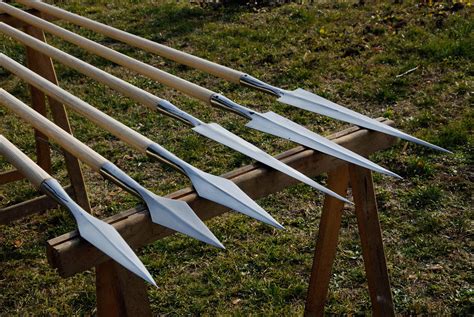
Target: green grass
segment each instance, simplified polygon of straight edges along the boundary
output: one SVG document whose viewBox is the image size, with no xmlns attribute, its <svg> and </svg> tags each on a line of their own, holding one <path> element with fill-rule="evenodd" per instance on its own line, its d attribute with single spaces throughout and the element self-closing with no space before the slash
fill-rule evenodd
<svg viewBox="0 0 474 317">
<path fill-rule="evenodd" d="M 397 126 L 407 132 L 452 150 L 454 155 L 442 154 L 404 142 L 371 157 L 376 162 L 403 176 L 404 181 L 375 175 L 380 218 L 397 314 L 465 315 L 474 314 L 472 264 L 473 182 L 473 82 L 474 22 L 471 5 L 455 12 L 446 2 L 432 6 L 420 6 L 411 1 L 396 5 L 386 3 L 362 6 L 347 3 L 302 5 L 290 4 L 272 8 L 250 9 L 244 7 L 205 8 L 177 2 L 129 1 L 125 7 L 121 1 L 69 1 L 61 6 L 134 33 L 250 73 L 265 80 L 288 89 L 303 87 L 373 117 L 384 115 L 395 121 Z M 302 315 L 323 197 L 302 184 L 258 201 L 287 228 L 280 232 L 232 212 L 207 224 L 228 249 L 220 251 L 180 235 L 155 242 L 140 250 L 141 257 L 161 288 L 149 292 L 153 312 L 169 315 Z M 94 274 L 92 270 L 62 280 L 47 264 L 44 247 L 46 240 L 75 229 L 74 222 L 65 210 L 55 210 L 0 227 L 0 315 L 89 315 L 95 310 Z M 157 114 L 64 66 L 56 64 L 61 86 L 154 140 L 196 166 L 219 175 L 251 162 L 248 158 L 196 135 L 181 123 Z M 345 124 L 278 103 L 271 98 L 132 48 L 66 23 L 59 24 L 120 51 L 261 110 L 275 110 L 324 135 L 342 129 Z M 335 314 L 370 314 L 370 305 L 355 217 L 351 207 L 346 207 L 343 219 L 340 241 L 328 297 L 327 312 Z M 291 143 L 244 128 L 244 121 L 231 114 L 213 109 L 53 37 L 47 36 L 50 43 L 138 86 L 169 100 L 206 121 L 216 121 L 273 154 L 294 147 Z M 77 137 L 117 164 L 147 187 L 163 195 L 189 185 L 188 180 L 168 168 L 152 162 L 84 119 L 71 113 L 71 122 Z M 105 217 L 136 205 L 137 200 L 85 168 L 85 175 L 95 215 Z M 0 131 L 34 158 L 32 130 L 0 106 Z M 0 187 L 0 205 L 7 206 L 36 196 L 36 191 L 25 180 Z M 28 88 L 19 80 L 0 68 L 0 86 L 29 103 Z M 0 51 L 19 61 L 24 61 L 24 49 L 8 38 L 0 36 Z M 67 183 L 66 173 L 59 150 L 55 147 L 53 154 L 55 176 Z M 417 66 L 418 70 L 401 77 L 396 76 Z M 0 171 L 11 167 L 0 158 Z"/>
</svg>

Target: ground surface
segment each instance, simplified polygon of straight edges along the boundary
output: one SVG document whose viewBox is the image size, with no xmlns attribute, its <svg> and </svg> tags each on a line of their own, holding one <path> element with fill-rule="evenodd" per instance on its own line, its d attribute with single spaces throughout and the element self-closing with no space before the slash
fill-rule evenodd
<svg viewBox="0 0 474 317">
<path fill-rule="evenodd" d="M 185 4 L 132 1 L 124 6 L 122 2 L 68 1 L 59 5 L 137 34 L 239 69 L 286 88 L 304 87 L 373 117 L 388 116 L 406 131 L 452 150 L 454 155 L 439 154 L 404 142 L 371 158 L 404 177 L 404 181 L 375 175 L 381 222 L 396 310 L 400 314 L 473 314 L 472 234 L 473 214 L 473 127 L 474 21 L 471 6 L 418 6 L 409 1 L 405 4 L 355 6 L 348 4 L 285 5 L 277 8 L 202 8 Z M 288 229 L 277 231 L 234 213 L 210 222 L 209 226 L 227 247 L 227 251 L 219 251 L 182 236 L 164 239 L 141 250 L 141 257 L 161 288 L 149 291 L 153 310 L 165 314 L 301 315 L 303 308 L 323 196 L 302 185 L 258 201 Z M 90 314 L 95 308 L 94 275 L 92 271 L 63 280 L 48 267 L 44 248 L 45 241 L 76 227 L 65 210 L 56 210 L 0 228 L 0 314 Z M 150 112 L 142 106 L 59 64 L 57 70 L 62 86 L 158 142 L 198 167 L 219 174 L 249 163 L 245 157 L 194 134 L 182 124 Z M 369 313 L 370 306 L 353 209 L 347 207 L 343 223 L 342 234 L 326 311 L 334 313 Z M 340 123 L 276 103 L 270 98 L 122 45 L 101 36 L 63 24 L 95 40 L 260 109 L 273 109 L 325 135 L 345 127 Z M 150 161 L 83 119 L 73 115 L 72 123 L 77 136 L 158 194 L 167 194 L 189 184 L 181 175 Z M 51 43 L 147 90 L 169 99 L 202 119 L 218 122 L 274 154 L 293 147 L 290 143 L 242 128 L 244 121 L 233 115 L 212 109 L 63 42 L 49 36 Z M 103 217 L 135 205 L 137 201 L 85 168 L 85 172 L 95 214 Z M 0 131 L 34 157 L 31 130 L 0 106 Z M 0 205 L 5 206 L 35 196 L 35 191 L 26 181 L 0 187 Z M 28 91 L 19 80 L 0 69 L 0 86 L 28 102 Z M 24 60 L 24 50 L 7 38 L 0 36 L 0 50 L 19 61 Z M 62 179 L 66 175 L 56 147 L 54 161 L 55 174 Z M 401 77 L 396 76 L 415 67 L 415 71 Z M 0 171 L 10 167 L 0 159 Z"/>
</svg>

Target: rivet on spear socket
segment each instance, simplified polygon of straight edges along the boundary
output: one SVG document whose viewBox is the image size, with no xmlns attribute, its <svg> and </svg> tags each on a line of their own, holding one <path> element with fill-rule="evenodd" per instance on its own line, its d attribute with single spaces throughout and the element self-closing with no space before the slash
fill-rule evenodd
<svg viewBox="0 0 474 317">
<path fill-rule="evenodd" d="M 104 24 L 67 11 L 39 1 L 23 0 L 16 0 L 18 2 L 49 14 L 123 42 L 169 59 L 227 80 L 231 82 L 239 84 L 271 94 L 277 97 L 280 102 L 346 122 L 393 136 L 444 152 L 451 153 L 450 151 L 407 134 L 399 130 L 381 123 L 376 120 L 330 101 L 322 97 L 301 88 L 291 91 L 286 90 L 273 86 L 244 73 L 210 61 L 140 37 Z"/>
<path fill-rule="evenodd" d="M 132 194 L 144 201 L 150 213 L 152 221 L 163 226 L 182 233 L 202 241 L 220 248 L 225 248 L 193 211 L 188 204 L 182 201 L 159 197 L 143 187 L 116 166 L 99 154 L 22 102 L 4 90 L 0 88 L 0 103 L 16 114 L 36 129 L 55 141 L 64 149 L 78 158 L 94 170 L 123 188 Z"/>
<path fill-rule="evenodd" d="M 32 184 L 69 211 L 75 218 L 80 236 L 121 265 L 127 269 L 151 284 L 157 286 L 153 278 L 140 260 L 129 246 L 115 229 L 114 227 L 92 216 L 85 211 L 68 195 L 60 184 L 27 156 L 2 135 L 0 135 L 0 155 L 3 156 L 24 175 L 29 179 Z"/>
</svg>

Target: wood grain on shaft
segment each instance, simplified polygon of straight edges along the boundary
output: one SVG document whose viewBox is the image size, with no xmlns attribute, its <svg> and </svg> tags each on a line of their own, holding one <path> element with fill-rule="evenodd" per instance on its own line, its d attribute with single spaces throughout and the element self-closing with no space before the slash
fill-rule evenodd
<svg viewBox="0 0 474 317">
<path fill-rule="evenodd" d="M 143 90 L 101 70 L 52 46 L 42 42 L 32 37 L 9 26 L 4 23 L 0 23 L 0 31 L 23 44 L 32 48 L 68 66 L 82 73 L 87 76 L 105 84 L 142 104 L 154 109 L 156 106 L 162 99 L 151 94 Z"/>
<path fill-rule="evenodd" d="M 48 241 L 48 259 L 52 267 L 56 268 L 61 276 L 66 277 L 85 270 L 105 261 L 108 258 L 79 239 L 75 233 L 69 233 Z M 298 183 L 294 178 L 259 164 L 255 164 L 240 168 L 222 176 L 233 181 L 247 193 L 253 199 L 264 197 Z M 140 247 L 174 233 L 173 231 L 152 223 L 148 213 L 145 208 L 139 207 L 116 215 L 106 220 L 117 229 L 131 246 L 135 248 Z M 394 144 L 397 139 L 391 136 L 375 132 L 370 132 L 356 127 L 352 127 L 328 137 L 333 141 L 355 152 L 365 156 L 387 148 Z M 346 162 L 299 146 L 278 156 L 280 160 L 310 177 L 314 177 L 332 170 Z M 224 207 L 198 197 L 192 188 L 187 188 L 166 196 L 174 199 L 178 199 L 188 202 L 201 219 L 206 220 L 217 216 L 229 210 Z M 393 124 L 389 120 L 378 119 L 387 124 Z M 267 185 L 261 187 L 262 183 Z"/>
<path fill-rule="evenodd" d="M 42 169 L 31 159 L 8 140 L 4 136 L 0 135 L 0 154 L 14 166 L 24 175 L 25 175 L 35 187 L 39 188 L 42 182 L 46 179 L 48 179 L 52 177 Z"/>
<path fill-rule="evenodd" d="M 56 17 L 105 35 L 114 39 L 121 41 L 130 45 L 161 56 L 182 64 L 201 70 L 237 84 L 239 84 L 241 77 L 244 73 L 192 55 L 169 47 L 140 37 L 117 29 L 90 19 L 77 15 L 67 11 L 41 2 L 22 0 L 16 0 L 20 3 Z"/>
<path fill-rule="evenodd" d="M 125 142 L 131 145 L 140 151 L 145 152 L 148 146 L 154 142 L 149 139 L 104 113 L 87 103 L 33 72 L 5 55 L 0 53 L 0 65 L 28 83 L 55 99 L 68 106 L 77 112 L 103 128 Z"/>
<path fill-rule="evenodd" d="M 210 99 L 214 92 L 199 86 L 195 84 L 163 71 L 111 49 L 58 26 L 35 16 L 13 7 L 7 4 L 0 2 L 0 9 L 21 20 L 26 21 L 32 25 L 48 32 L 87 50 L 92 53 L 112 61 L 168 86 L 178 90 L 193 97 L 209 103 Z"/>
<path fill-rule="evenodd" d="M 108 161 L 100 155 L 56 125 L 4 90 L 0 88 L 0 103 L 22 118 L 23 120 L 27 122 L 36 129 L 42 132 L 50 138 L 54 140 L 67 151 L 75 156 L 95 170 L 99 171 L 102 165 Z"/>
</svg>

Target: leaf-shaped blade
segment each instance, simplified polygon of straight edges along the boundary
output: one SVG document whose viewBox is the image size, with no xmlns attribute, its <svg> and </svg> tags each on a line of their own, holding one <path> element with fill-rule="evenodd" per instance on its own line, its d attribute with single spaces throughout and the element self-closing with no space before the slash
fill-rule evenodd
<svg viewBox="0 0 474 317">
<path fill-rule="evenodd" d="M 264 164 L 290 176 L 318 190 L 332 194 L 333 192 L 319 184 L 300 172 L 287 165 L 248 142 L 215 123 L 210 123 L 208 124 L 202 124 L 192 129 L 194 130 L 202 135 L 214 140 L 248 156 Z"/>
<path fill-rule="evenodd" d="M 104 176 L 144 201 L 150 213 L 153 222 L 169 228 L 187 235 L 220 248 L 224 248 L 218 240 L 194 212 L 187 203 L 178 200 L 174 200 L 157 196 L 145 188 L 112 163 L 108 162 L 101 166 L 100 173 Z"/>
<path fill-rule="evenodd" d="M 315 133 L 296 123 L 273 112 L 257 113 L 252 115 L 252 119 L 246 126 L 287 139 L 323 153 L 327 154 L 348 162 L 385 174 L 400 178 L 398 175 L 343 147 Z"/>
<path fill-rule="evenodd" d="M 268 224 L 280 229 L 284 228 L 278 222 L 246 194 L 233 182 L 227 179 L 203 172 L 197 169 L 193 169 L 187 172 L 193 185 L 199 196 L 215 202 Z"/>
<path fill-rule="evenodd" d="M 152 277 L 140 260 L 129 246 L 112 226 L 84 212 L 82 212 L 80 216 L 76 217 L 77 222 L 80 235 L 90 243 L 127 269 L 155 286 L 156 284 Z"/>
<path fill-rule="evenodd" d="M 160 197 L 150 192 L 142 195 L 149 211 L 153 222 L 182 233 L 214 246 L 224 249 L 224 247 L 221 243 L 189 206 L 186 202 L 177 200 Z"/>
<path fill-rule="evenodd" d="M 51 178 L 42 181 L 40 189 L 70 211 L 77 223 L 79 232 L 82 238 L 83 238 L 118 263 L 130 271 L 139 276 L 153 285 L 156 286 L 155 282 L 140 260 L 116 230 L 110 225 L 94 217 L 86 212 L 76 203 L 69 196 L 55 179 Z"/>
<path fill-rule="evenodd" d="M 419 139 L 378 121 L 349 109 L 303 89 L 300 88 L 293 91 L 283 91 L 282 96 L 277 100 L 283 103 L 323 115 L 339 120 L 347 122 L 358 126 L 377 131 L 403 139 L 409 141 L 444 152 L 451 153 L 450 151 L 440 147 Z"/>
</svg>

